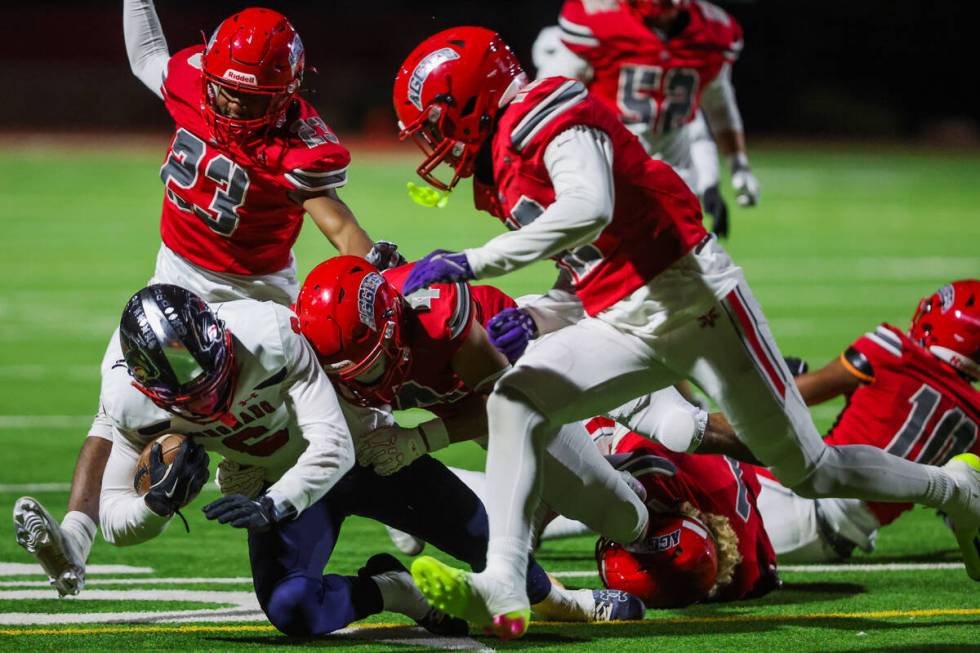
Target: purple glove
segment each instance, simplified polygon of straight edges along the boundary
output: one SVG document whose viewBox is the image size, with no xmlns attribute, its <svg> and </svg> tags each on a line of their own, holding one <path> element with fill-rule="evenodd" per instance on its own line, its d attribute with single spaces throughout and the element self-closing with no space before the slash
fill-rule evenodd
<svg viewBox="0 0 980 653">
<path fill-rule="evenodd" d="M 476 278 L 467 260 L 465 254 L 449 252 L 445 250 L 435 250 L 418 261 L 414 266 L 402 287 L 402 294 L 407 296 L 419 289 L 438 283 L 447 283 L 461 281 L 466 281 Z"/>
<path fill-rule="evenodd" d="M 512 364 L 522 355 L 531 339 L 537 336 L 537 327 L 532 317 L 527 311 L 517 308 L 505 308 L 490 319 L 487 326 L 490 343 L 499 351 L 506 356 Z"/>
</svg>

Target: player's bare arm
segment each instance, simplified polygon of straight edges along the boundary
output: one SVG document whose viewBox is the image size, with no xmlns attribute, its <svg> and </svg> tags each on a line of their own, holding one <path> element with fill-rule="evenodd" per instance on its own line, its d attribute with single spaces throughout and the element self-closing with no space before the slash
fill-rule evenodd
<svg viewBox="0 0 980 653">
<path fill-rule="evenodd" d="M 318 228 L 342 255 L 353 255 L 365 257 L 371 249 L 373 241 L 359 224 L 347 204 L 340 199 L 335 190 L 330 189 L 325 192 L 306 196 L 298 195 L 294 198 L 302 205 Z"/>
<path fill-rule="evenodd" d="M 851 363 L 845 363 L 848 352 L 846 352 L 817 371 L 809 373 L 796 377 L 797 386 L 805 402 L 809 406 L 820 404 L 842 395 L 849 395 L 861 385 L 862 379 L 855 375 L 859 373 Z"/>
</svg>

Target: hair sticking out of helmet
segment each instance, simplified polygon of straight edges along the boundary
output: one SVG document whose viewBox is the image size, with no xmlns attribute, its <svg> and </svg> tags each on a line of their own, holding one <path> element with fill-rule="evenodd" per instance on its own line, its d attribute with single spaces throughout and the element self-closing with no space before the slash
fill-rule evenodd
<svg viewBox="0 0 980 653">
<path fill-rule="evenodd" d="M 284 124 L 290 104 L 297 95 L 302 82 L 305 60 L 303 44 L 297 32 L 283 15 L 270 9 L 248 8 L 230 17 L 219 25 L 208 42 L 202 57 L 203 110 L 214 135 L 218 140 L 246 142 Z"/>
<path fill-rule="evenodd" d="M 687 502 L 681 506 L 679 514 L 661 514 L 652 512 L 648 536 L 641 542 L 624 546 L 601 537 L 597 542 L 596 555 L 600 576 L 607 588 L 627 591 L 641 598 L 649 608 L 683 607 L 711 597 L 732 580 L 735 567 L 740 559 L 736 535 L 725 517 L 700 513 Z"/>
<path fill-rule="evenodd" d="M 394 401 L 395 390 L 405 376 L 410 360 L 410 350 L 402 341 L 402 313 L 404 301 L 398 291 L 388 283 L 375 267 L 362 258 L 354 256 L 339 256 L 325 261 L 312 270 L 301 288 L 294 310 L 298 317 L 301 332 L 313 346 L 325 371 L 339 382 L 342 391 L 348 398 L 361 405 L 378 405 Z"/>
<path fill-rule="evenodd" d="M 161 408 L 192 422 L 205 423 L 218 419 L 227 413 L 233 395 L 237 372 L 231 334 L 202 299 L 181 287 L 158 283 L 142 289 L 127 302 L 120 323 L 120 342 L 126 364 L 134 386 Z"/>
<path fill-rule="evenodd" d="M 956 281 L 942 287 L 935 293 L 921 300 L 913 317 L 908 336 L 973 381 L 980 380 L 980 280 L 969 279 Z"/>
<path fill-rule="evenodd" d="M 413 138 L 425 156 L 417 172 L 429 184 L 443 191 L 451 190 L 461 178 L 471 176 L 476 155 L 491 134 L 497 115 L 527 82 L 527 78 L 517 58 L 497 33 L 480 27 L 456 27 L 433 35 L 417 46 L 401 65 L 395 79 L 393 99 L 402 139 Z M 438 169 L 443 165 L 448 166 L 448 178 Z"/>
</svg>

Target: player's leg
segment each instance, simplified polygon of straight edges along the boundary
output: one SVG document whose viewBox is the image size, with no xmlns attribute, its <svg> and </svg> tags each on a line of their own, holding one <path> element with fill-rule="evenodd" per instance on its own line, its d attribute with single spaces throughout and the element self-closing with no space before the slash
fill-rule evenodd
<svg viewBox="0 0 980 653">
<path fill-rule="evenodd" d="M 449 611 L 464 611 L 472 602 L 481 604 L 497 617 L 496 630 L 505 637 L 523 632 L 528 606 L 523 593 L 523 575 L 527 562 L 531 526 L 539 502 L 544 458 L 547 447 L 557 434 L 561 425 L 598 414 L 639 394 L 672 384 L 677 378 L 654 359 L 646 345 L 597 320 L 588 319 L 549 335 L 525 353 L 516 366 L 499 380 L 488 402 L 489 442 L 487 461 L 487 508 L 490 518 L 490 540 L 486 572 L 464 576 L 439 569 L 427 569 L 426 557 L 413 563 L 413 572 L 430 601 Z"/>
<path fill-rule="evenodd" d="M 67 514 L 59 525 L 39 501 L 31 497 L 21 497 L 14 505 L 14 523 L 17 542 L 36 558 L 61 596 L 78 594 L 84 587 L 85 567 L 97 530 L 102 477 L 112 444 L 110 440 L 93 435 L 87 437 L 79 455 L 72 482 Z"/>
<path fill-rule="evenodd" d="M 668 363 L 687 371 L 726 414 L 740 440 L 788 487 L 806 498 L 839 497 L 891 502 L 915 502 L 949 513 L 959 525 L 958 537 L 972 575 L 980 573 L 980 553 L 970 548 L 971 533 L 980 527 L 980 472 L 957 460 L 942 468 L 917 464 L 873 447 L 861 445 L 831 446 L 823 442 L 780 354 L 759 307 L 743 279 L 715 308 L 717 320 L 689 323 L 672 332 Z"/>
<path fill-rule="evenodd" d="M 687 401 L 676 388 L 670 387 L 637 397 L 606 413 L 606 416 L 627 427 L 632 431 L 644 437 L 659 442 L 672 451 L 683 452 L 695 450 L 703 437 L 708 424 L 708 413 Z"/>
</svg>

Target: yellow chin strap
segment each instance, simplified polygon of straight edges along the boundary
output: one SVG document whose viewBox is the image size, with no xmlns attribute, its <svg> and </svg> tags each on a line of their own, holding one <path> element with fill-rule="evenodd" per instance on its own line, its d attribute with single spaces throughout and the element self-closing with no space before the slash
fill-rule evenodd
<svg viewBox="0 0 980 653">
<path fill-rule="evenodd" d="M 429 208 L 443 208 L 448 204 L 449 196 L 448 192 L 444 194 L 433 188 L 426 186 L 419 186 L 412 182 L 408 182 L 407 185 L 408 194 L 412 201 L 421 206 Z"/>
</svg>

